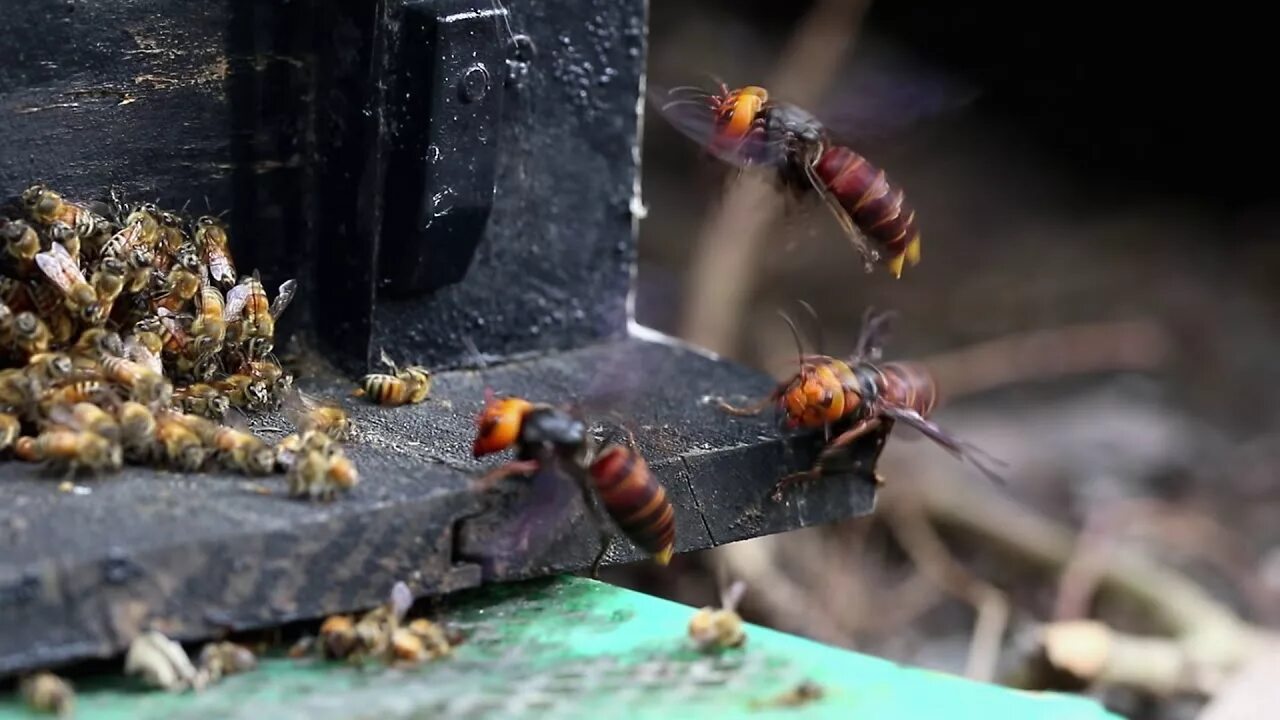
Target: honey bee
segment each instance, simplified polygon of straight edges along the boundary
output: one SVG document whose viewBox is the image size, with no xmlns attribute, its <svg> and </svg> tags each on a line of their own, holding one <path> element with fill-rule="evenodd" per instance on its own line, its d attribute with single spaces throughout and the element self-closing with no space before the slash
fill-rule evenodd
<svg viewBox="0 0 1280 720">
<path fill-rule="evenodd" d="M 232 403 L 228 396 L 220 389 L 211 385 L 203 383 L 196 383 L 188 386 L 176 388 L 174 392 L 174 399 L 184 412 L 199 415 L 208 418 L 220 420 L 225 417 L 230 408 Z"/>
<path fill-rule="evenodd" d="M 27 365 L 23 370 L 38 383 L 45 386 L 53 386 L 71 377 L 75 371 L 75 366 L 71 357 L 65 353 L 57 352 L 45 352 L 32 355 L 29 359 Z"/>
<path fill-rule="evenodd" d="M 50 240 L 62 245 L 74 262 L 79 263 L 81 247 L 81 238 L 72 227 L 58 220 L 51 225 L 48 231 Z"/>
<path fill-rule="evenodd" d="M 697 649 L 703 652 L 713 652 L 742 646 L 746 640 L 742 619 L 736 609 L 745 590 L 745 583 L 740 580 L 735 582 L 721 594 L 721 607 L 717 609 L 709 606 L 700 608 L 689 621 L 688 634 Z"/>
<path fill-rule="evenodd" d="M 121 435 L 118 422 L 111 414 L 94 403 L 80 402 L 70 406 L 56 405 L 49 408 L 48 415 L 50 424 L 73 430 L 93 432 L 113 443 L 119 443 Z"/>
<path fill-rule="evenodd" d="M 154 265 L 155 259 L 154 253 L 150 248 L 142 247 L 130 249 L 126 254 L 124 260 L 127 270 L 125 288 L 131 293 L 140 293 L 150 285 L 155 271 Z"/>
<path fill-rule="evenodd" d="M 249 648 L 227 641 L 209 643 L 204 645 L 198 657 L 199 670 L 204 674 L 206 682 L 215 682 L 224 676 L 251 671 L 257 667 L 257 658 Z"/>
<path fill-rule="evenodd" d="M 190 331 L 193 337 L 194 349 L 198 357 L 207 358 L 217 354 L 222 348 L 226 334 L 226 324 L 223 316 L 224 300 L 220 291 L 212 285 L 206 284 L 200 288 L 198 307 L 199 313 L 193 322 Z"/>
<path fill-rule="evenodd" d="M 106 221 L 81 204 L 67 201 L 59 194 L 42 184 L 37 184 L 26 189 L 22 195 L 22 200 L 32 217 L 45 227 L 56 221 L 61 221 L 72 227 L 82 238 L 95 236 L 101 231 L 109 227 Z"/>
<path fill-rule="evenodd" d="M 163 366 L 161 356 L 164 346 L 161 336 L 155 332 L 144 330 L 135 330 L 123 343 L 123 349 L 122 356 L 135 362 L 158 374 L 163 374 Z"/>
<path fill-rule="evenodd" d="M 0 404 L 17 410 L 26 417 L 33 416 L 39 404 L 44 389 L 38 381 L 19 368 L 0 370 Z"/>
<path fill-rule="evenodd" d="M 412 593 L 403 582 L 397 582 L 393 587 L 386 602 L 367 612 L 357 622 L 351 615 L 335 615 L 327 617 L 320 629 L 318 645 L 322 656 L 332 659 L 345 659 L 357 663 L 371 657 L 386 657 L 391 649 L 393 635 L 411 606 L 413 601 Z"/>
<path fill-rule="evenodd" d="M 288 445 L 286 449 L 277 448 L 277 458 L 286 457 L 289 492 L 291 496 L 311 499 L 330 500 L 340 491 L 348 490 L 358 484 L 359 476 L 354 464 L 330 438 L 323 433 L 309 431 L 293 437 L 298 439 L 286 443 L 282 440 L 282 445 Z"/>
<path fill-rule="evenodd" d="M 6 349 L 12 346 L 15 335 L 15 323 L 16 317 L 13 311 L 6 302 L 0 301 L 0 348 Z"/>
<path fill-rule="evenodd" d="M 72 352 L 79 356 L 96 359 L 113 356 L 120 357 L 124 355 L 124 346 L 120 335 L 114 331 L 99 327 L 97 328 L 89 328 L 83 331 L 72 347 Z"/>
<path fill-rule="evenodd" d="M 75 692 L 73 687 L 66 679 L 47 671 L 24 677 L 19 682 L 19 691 L 24 700 L 31 709 L 40 713 L 52 713 L 64 717 L 74 716 L 75 702 Z"/>
<path fill-rule="evenodd" d="M 46 390 L 43 394 L 42 402 L 47 405 L 73 404 L 90 401 L 104 397 L 107 393 L 106 389 L 101 382 L 94 380 L 86 380 L 75 382 Z"/>
<path fill-rule="evenodd" d="M 15 415 L 8 413 L 0 413 L 0 451 L 8 449 L 14 442 L 20 434 L 21 430 L 20 420 Z"/>
<path fill-rule="evenodd" d="M 216 387 L 225 394 L 231 406 L 252 411 L 257 411 L 267 408 L 270 403 L 270 394 L 266 384 L 249 375 L 237 373 L 215 382 Z"/>
<path fill-rule="evenodd" d="M 445 632 L 441 627 L 424 618 L 419 618 L 412 621 L 405 627 L 395 628 L 391 638 L 391 652 L 395 658 L 414 663 L 429 659 L 436 659 L 450 655 L 453 649 Z"/>
<path fill-rule="evenodd" d="M 134 401 L 126 401 L 121 404 L 117 413 L 117 421 L 120 431 L 120 439 L 125 457 L 135 462 L 145 461 L 151 457 L 155 446 L 157 423 L 155 416 L 147 405 Z"/>
<path fill-rule="evenodd" d="M 40 318 L 30 311 L 23 311 L 16 316 L 14 322 L 14 343 L 19 352 L 26 357 L 40 353 L 47 352 L 52 338 L 49 328 Z"/>
<path fill-rule="evenodd" d="M 196 222 L 195 241 L 214 281 L 226 287 L 234 285 L 236 281 L 235 267 L 230 254 L 226 230 L 216 217 L 202 216 Z"/>
<path fill-rule="evenodd" d="M 163 459 L 176 469 L 194 473 L 202 468 L 207 458 L 206 449 L 198 436 L 181 421 L 176 413 L 167 412 L 156 414 L 156 440 Z"/>
<path fill-rule="evenodd" d="M 49 329 L 52 343 L 56 345 L 67 343 L 74 335 L 77 325 L 76 320 L 66 306 L 63 294 L 58 289 L 43 281 L 35 281 L 26 287 L 27 294 L 37 314 Z"/>
<path fill-rule="evenodd" d="M 365 375 L 361 380 L 358 387 L 352 394 L 357 397 L 368 397 L 376 404 L 390 406 L 421 403 L 428 397 L 433 383 L 433 377 L 429 370 L 420 366 L 411 366 L 400 370 L 384 351 L 381 358 L 382 363 L 390 368 L 391 374 L 374 373 Z"/>
<path fill-rule="evenodd" d="M 18 277 L 25 277 L 31 274 L 34 267 L 34 258 L 41 249 L 40 239 L 36 231 L 23 221 L 19 220 L 10 220 L 0 227 L 0 240 L 5 243 L 6 252 L 15 261 Z"/>
<path fill-rule="evenodd" d="M 97 473 L 107 471 L 118 471 L 122 466 L 123 460 L 120 446 L 93 432 L 58 428 L 50 428 L 33 437 L 26 436 L 18 438 L 14 446 L 15 456 L 23 460 L 33 462 L 44 462 L 49 469 L 72 475 L 81 470 Z"/>
<path fill-rule="evenodd" d="M 64 246 L 56 242 L 51 244 L 51 249 L 37 254 L 35 259 L 39 268 L 55 287 L 63 293 L 67 307 L 85 322 L 91 325 L 101 325 L 106 319 L 95 289 L 86 280 L 76 261 L 68 254 Z"/>
<path fill-rule="evenodd" d="M 174 394 L 172 383 L 161 373 L 148 366 L 121 357 L 107 356 L 99 361 L 103 376 L 109 381 L 119 385 L 128 391 L 129 397 L 133 400 L 154 407 L 163 407 L 168 405 Z"/>
<path fill-rule="evenodd" d="M 205 283 L 204 268 L 194 250 L 185 245 L 178 254 L 177 262 L 168 273 L 161 295 L 157 299 L 157 306 L 165 308 L 173 312 L 178 312 L 194 299 L 201 287 Z"/>
<path fill-rule="evenodd" d="M 273 471 L 276 461 L 276 453 L 265 441 L 249 432 L 234 427 L 224 426 L 218 429 L 214 436 L 213 445 L 220 460 L 230 469 L 249 475 L 267 475 Z"/>
<path fill-rule="evenodd" d="M 135 324 L 135 332 L 155 333 L 162 340 L 162 351 L 181 357 L 188 357 L 191 341 L 188 328 L 184 326 L 180 317 L 171 313 L 165 308 L 159 308 L 154 316 L 145 318 Z"/>
<path fill-rule="evenodd" d="M 247 353 L 250 359 L 259 358 L 273 351 L 274 343 L 275 321 L 291 303 L 296 293 L 297 283 L 293 278 L 281 284 L 274 301 L 270 302 L 256 270 L 252 276 L 244 278 L 227 293 L 223 316 L 229 324 L 227 333 L 234 336 L 235 342 L 247 342 Z"/>
<path fill-rule="evenodd" d="M 186 240 L 186 236 L 182 228 L 182 223 L 178 216 L 169 212 L 161 212 L 159 216 L 159 229 L 160 247 L 170 258 L 177 258 Z"/>
<path fill-rule="evenodd" d="M 125 263 L 115 258 L 107 257 L 101 260 L 97 269 L 92 273 L 91 283 L 97 298 L 102 307 L 103 316 L 110 316 L 113 305 L 125 287 L 129 271 Z"/>
<path fill-rule="evenodd" d="M 153 204 L 145 203 L 129 213 L 122 228 L 103 246 L 101 251 L 104 256 L 120 258 L 128 258 L 133 251 L 141 249 L 149 252 L 156 244 L 159 238 L 159 211 Z"/>
<path fill-rule="evenodd" d="M 272 406 L 282 402 L 284 398 L 288 397 L 293 387 L 293 376 L 284 370 L 278 361 L 269 356 L 264 358 L 247 362 L 240 368 L 240 374 L 246 374 L 262 383 L 268 390 Z"/>
<path fill-rule="evenodd" d="M 351 422 L 345 410 L 335 403 L 322 400 L 296 389 L 288 398 L 286 405 L 290 417 L 295 426 L 302 432 L 312 430 L 323 433 L 335 441 L 345 441 L 350 438 Z"/>
</svg>

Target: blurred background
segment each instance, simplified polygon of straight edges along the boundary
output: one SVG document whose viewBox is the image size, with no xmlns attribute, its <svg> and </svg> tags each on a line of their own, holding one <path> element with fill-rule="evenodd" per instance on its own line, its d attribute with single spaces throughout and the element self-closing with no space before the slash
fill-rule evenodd
<svg viewBox="0 0 1280 720">
<path fill-rule="evenodd" d="M 828 354 L 849 354 L 868 305 L 898 312 L 885 357 L 925 359 L 939 376 L 946 400 L 937 422 L 1008 462 L 1009 487 L 999 488 L 906 428 L 894 431 L 879 469 L 886 481 L 873 516 L 678 557 L 669 573 L 638 566 L 611 570 L 609 580 L 694 605 L 715 604 L 728 581 L 748 583 L 741 610 L 752 621 L 903 662 L 1012 685 L 1085 692 L 1132 718 L 1227 717 L 1223 708 L 1280 680 L 1264 648 L 1280 615 L 1280 444 L 1277 440 L 1278 319 L 1277 170 L 1264 24 L 1224 6 L 1143 10 L 1083 5 L 921 2 L 652 0 L 649 82 L 662 85 L 759 84 L 816 112 L 905 191 L 923 229 L 923 260 L 897 280 L 881 272 L 869 275 L 823 207 L 787 202 L 766 183 L 716 164 L 646 104 L 642 156 L 643 201 L 636 320 L 781 378 L 794 370 L 795 345 L 777 310 L 795 314 Z M 798 299 L 816 308 L 819 329 L 799 312 Z"/>
</svg>

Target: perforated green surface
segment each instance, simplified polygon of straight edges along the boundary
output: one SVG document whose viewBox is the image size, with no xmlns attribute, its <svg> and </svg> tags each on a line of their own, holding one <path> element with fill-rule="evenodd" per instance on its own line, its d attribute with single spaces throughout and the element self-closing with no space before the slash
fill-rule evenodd
<svg viewBox="0 0 1280 720">
<path fill-rule="evenodd" d="M 134 689 L 115 677 L 80 681 L 76 718 L 599 718 L 905 718 L 1075 720 L 1115 718 L 1091 702 L 1076 697 L 1011 691 L 933 672 L 912 669 L 749 625 L 746 647 L 715 657 L 700 655 L 689 646 L 686 631 L 692 608 L 580 578 L 560 578 L 470 592 L 456 601 L 441 619 L 465 631 L 468 639 L 451 658 L 404 670 L 369 664 L 362 669 L 335 662 L 267 658 L 254 673 L 232 677 L 201 693 L 176 695 Z M 807 680 L 822 686 L 824 696 L 805 705 L 780 708 L 756 707 Z M 0 705 L 0 719 L 29 716 L 15 700 Z"/>
</svg>

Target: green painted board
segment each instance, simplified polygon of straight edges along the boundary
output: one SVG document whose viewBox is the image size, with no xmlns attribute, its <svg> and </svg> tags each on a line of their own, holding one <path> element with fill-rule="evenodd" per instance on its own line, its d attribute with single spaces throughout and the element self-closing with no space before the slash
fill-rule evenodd
<svg viewBox="0 0 1280 720">
<path fill-rule="evenodd" d="M 472 590 L 457 597 L 437 619 L 462 630 L 468 638 L 450 658 L 399 670 L 372 663 L 361 668 L 334 661 L 265 658 L 257 671 L 229 678 L 199 693 L 171 694 L 134 688 L 117 677 L 79 680 L 76 717 L 118 719 L 245 718 L 261 719 L 380 718 L 662 718 L 826 718 L 986 720 L 1005 717 L 1026 720 L 1103 720 L 1116 718 L 1091 701 L 1076 696 L 1016 691 L 931 671 L 911 668 L 750 625 L 745 647 L 710 657 L 691 648 L 685 631 L 693 608 L 583 578 L 566 577 Z M 751 702 L 778 696 L 806 679 L 822 686 L 825 695 L 802 706 L 760 709 Z M 11 698 L 0 704 L 0 719 L 36 717 Z"/>
</svg>

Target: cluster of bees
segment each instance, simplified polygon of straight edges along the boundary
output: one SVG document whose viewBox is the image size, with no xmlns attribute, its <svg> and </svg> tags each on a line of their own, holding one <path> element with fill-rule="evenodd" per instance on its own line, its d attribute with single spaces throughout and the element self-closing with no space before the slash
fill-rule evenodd
<svg viewBox="0 0 1280 720">
<path fill-rule="evenodd" d="M 403 582 L 397 582 L 384 603 L 357 618 L 345 614 L 328 616 L 321 626 L 318 637 L 302 638 L 290 651 L 291 657 L 300 658 L 313 653 L 326 660 L 340 660 L 359 665 L 371 661 L 381 661 L 390 664 L 411 665 L 452 656 L 454 643 L 442 627 L 423 617 L 404 622 L 413 600 L 411 592 Z"/>
<path fill-rule="evenodd" d="M 211 214 L 194 218 L 147 203 L 129 205 L 113 192 L 109 201 L 77 202 L 42 184 L 35 184 L 9 203 L 0 220 L 0 373 L 0 448 L 25 461 L 45 463 L 52 472 L 116 471 L 126 464 L 149 464 L 189 473 L 214 468 L 249 475 L 287 473 L 291 495 L 326 498 L 357 483 L 358 473 L 339 445 L 349 435 L 350 421 L 337 405 L 300 393 L 274 354 L 276 323 L 296 294 L 297 282 L 289 279 L 271 296 L 256 273 L 237 275 L 224 224 Z M 249 430 L 246 415 L 285 407 L 299 430 L 273 445 Z M 377 400 L 402 394 L 412 384 L 394 375 L 365 379 Z"/>
</svg>

